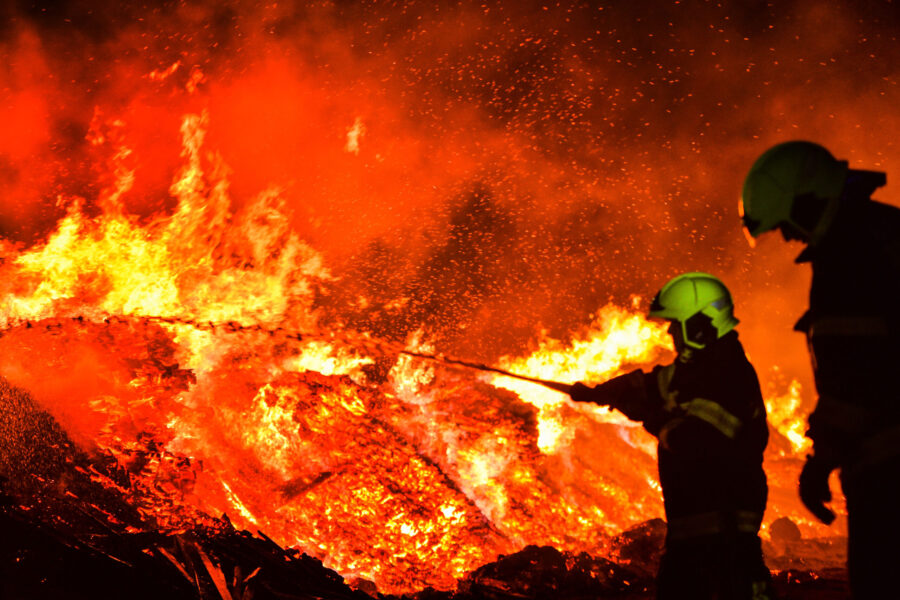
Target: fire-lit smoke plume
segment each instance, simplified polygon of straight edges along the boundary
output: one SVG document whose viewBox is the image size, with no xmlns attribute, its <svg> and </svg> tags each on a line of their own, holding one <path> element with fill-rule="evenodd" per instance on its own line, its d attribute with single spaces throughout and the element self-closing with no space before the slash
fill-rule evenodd
<svg viewBox="0 0 900 600">
<path fill-rule="evenodd" d="M 31 393 L 87 451 L 111 454 L 127 467 L 133 485 L 119 490 L 147 517 L 147 527 L 177 529 L 219 514 L 321 558 L 343 575 L 374 580 L 384 592 L 446 587 L 481 564 L 532 543 L 603 554 L 612 533 L 662 513 L 651 438 L 616 413 L 578 408 L 556 393 L 397 356 L 401 345 L 476 359 L 547 379 L 598 381 L 672 357 L 663 326 L 642 319 L 649 295 L 676 272 L 703 270 L 719 274 L 734 292 L 742 338 L 763 380 L 774 430 L 767 465 L 773 490 L 767 522 L 790 515 L 806 533 L 825 534 L 800 507 L 794 487 L 805 444 L 801 433 L 814 396 L 802 340 L 788 333 L 803 307 L 807 276 L 776 242 L 746 249 L 735 210 L 743 173 L 759 151 L 788 137 L 817 140 L 857 167 L 899 172 L 895 136 L 897 17 L 890 4 L 796 2 L 771 5 L 656 4 L 652 15 L 637 5 L 510 3 L 504 6 L 428 3 L 160 3 L 156 8 L 92 10 L 89 2 L 12 7 L 0 30 L 0 269 L 0 376 Z"/>
</svg>

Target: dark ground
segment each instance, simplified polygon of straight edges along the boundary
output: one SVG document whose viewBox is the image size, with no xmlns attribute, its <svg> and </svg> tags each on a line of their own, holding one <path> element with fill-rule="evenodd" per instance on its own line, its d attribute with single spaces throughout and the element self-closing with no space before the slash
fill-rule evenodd
<svg viewBox="0 0 900 600">
<path fill-rule="evenodd" d="M 379 595 L 372 589 L 350 589 L 338 575 L 310 557 L 279 548 L 273 541 L 241 531 L 197 531 L 175 536 L 133 534 L 99 539 L 93 548 L 88 542 L 69 539 L 49 526 L 35 523 L 16 509 L 7 507 L 0 517 L 0 525 L 4 533 L 0 547 L 0 596 L 8 600 L 108 599 L 231 600 L 268 599 L 309 600 L 366 600 L 371 596 L 390 600 L 397 597 Z M 573 556 L 549 547 L 532 546 L 480 568 L 461 582 L 457 592 L 422 591 L 414 596 L 414 600 L 584 600 L 596 598 L 639 600 L 654 598 L 652 578 L 642 566 L 619 564 L 584 554 Z M 783 600 L 840 599 L 849 597 L 845 571 L 827 570 L 816 573 L 792 570 L 774 574 L 775 588 Z"/>
</svg>

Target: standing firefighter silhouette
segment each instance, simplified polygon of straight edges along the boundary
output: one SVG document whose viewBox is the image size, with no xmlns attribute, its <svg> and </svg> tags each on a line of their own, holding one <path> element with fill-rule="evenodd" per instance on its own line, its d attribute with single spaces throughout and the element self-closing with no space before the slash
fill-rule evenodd
<svg viewBox="0 0 900 600">
<path fill-rule="evenodd" d="M 819 400 L 809 419 L 808 435 L 813 441 L 813 449 L 800 476 L 800 497 L 818 519 L 830 524 L 835 515 L 824 505 L 831 500 L 828 482 L 830 472 L 839 468 L 849 516 L 848 568 L 854 598 L 898 597 L 895 571 L 900 561 L 900 405 L 896 374 L 900 360 L 897 302 L 900 297 L 900 209 L 870 200 L 871 193 L 886 183 L 885 173 L 849 169 L 847 161 L 838 161 L 824 148 L 811 142 L 793 141 L 772 147 L 753 164 L 742 189 L 741 212 L 746 232 L 754 238 L 767 231 L 779 229 L 786 240 L 800 240 L 808 245 L 795 262 L 811 262 L 812 274 L 809 308 L 794 328 L 807 334 Z"/>
<path fill-rule="evenodd" d="M 666 548 L 657 578 L 659 599 L 770 599 L 770 574 L 763 561 L 758 533 L 766 503 L 767 484 L 761 461 L 768 438 L 765 410 L 757 376 L 738 339 L 731 295 L 719 279 L 706 273 L 686 273 L 671 280 L 655 295 L 649 315 L 671 321 L 669 329 L 679 356 L 673 364 L 655 367 L 649 374 L 638 369 L 592 388 L 577 382 L 569 393 L 576 402 L 590 402 L 618 409 L 632 420 L 639 421 L 658 439 L 658 468 L 668 526 Z"/>
</svg>

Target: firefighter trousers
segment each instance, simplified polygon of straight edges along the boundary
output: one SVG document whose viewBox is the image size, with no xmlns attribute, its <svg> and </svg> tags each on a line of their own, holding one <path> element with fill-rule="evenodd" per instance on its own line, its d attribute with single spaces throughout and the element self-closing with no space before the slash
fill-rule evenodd
<svg viewBox="0 0 900 600">
<path fill-rule="evenodd" d="M 880 599 L 899 597 L 897 577 L 897 570 L 900 565 L 900 457 L 869 466 L 863 469 L 845 468 L 841 472 L 842 488 L 847 501 L 848 519 L 848 567 L 851 592 L 855 600 Z"/>
<path fill-rule="evenodd" d="M 708 599 L 725 600 L 772 600 L 771 581 L 770 573 L 764 562 L 758 535 L 749 533 L 732 533 L 699 537 L 694 539 L 674 541 L 667 540 L 665 553 L 661 560 L 657 583 L 657 599 L 662 600 L 704 600 Z"/>
</svg>

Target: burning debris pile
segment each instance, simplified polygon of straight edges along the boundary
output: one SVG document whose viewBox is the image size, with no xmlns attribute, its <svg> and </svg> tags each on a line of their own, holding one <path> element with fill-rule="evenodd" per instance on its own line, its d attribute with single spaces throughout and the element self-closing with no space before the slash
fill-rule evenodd
<svg viewBox="0 0 900 600">
<path fill-rule="evenodd" d="M 11 514 L 68 548 L 102 562 L 85 568 L 107 568 L 113 561 L 146 573 L 168 569 L 163 579 L 185 594 L 241 594 L 298 577 L 323 586 L 322 598 L 352 594 L 319 560 L 362 591 L 390 593 L 459 589 L 460 598 L 508 594 L 596 591 L 645 593 L 650 571 L 610 563 L 619 531 L 661 514 L 652 438 L 622 416 L 597 407 L 577 408 L 557 393 L 497 375 L 448 370 L 397 352 L 397 347 L 431 350 L 416 334 L 400 345 L 319 320 L 314 300 L 317 286 L 331 277 L 318 255 L 288 228 L 277 196 L 267 194 L 232 216 L 216 158 L 201 158 L 205 118 L 188 115 L 183 126 L 185 164 L 170 188 L 180 201 L 171 213 L 144 223 L 116 208 L 114 200 L 130 181 L 124 176 L 109 193 L 105 212 L 89 218 L 76 200 L 45 243 L 23 250 L 8 247 L 3 267 L 4 331 L 0 341 L 0 360 L 11 421 L 5 427 L 4 475 L 16 507 Z M 610 305 L 599 311 L 589 329 L 568 344 L 545 338 L 528 357 L 502 359 L 505 368 L 551 379 L 601 381 L 635 366 L 652 364 L 672 353 L 662 325 L 649 323 L 634 310 Z M 53 417 L 39 411 L 21 390 L 28 390 Z M 795 454 L 786 438 L 781 449 L 789 461 Z"/>
<path fill-rule="evenodd" d="M 366 334 L 323 328 L 312 303 L 316 286 L 330 277 L 317 255 L 288 228 L 277 196 L 268 194 L 231 216 L 222 165 L 201 153 L 205 119 L 189 114 L 183 121 L 184 163 L 170 189 L 180 201 L 172 213 L 143 224 L 115 204 L 131 180 L 123 174 L 105 197 L 106 211 L 91 219 L 76 200 L 47 242 L 22 252 L 10 249 L 4 267 L 4 334 L 0 341 L 0 366 L 9 382 L 36 395 L 78 445 L 115 463 L 115 476 L 89 471 L 92 479 L 153 524 L 138 530 L 186 531 L 224 513 L 239 527 L 263 530 L 280 545 L 300 548 L 348 578 L 373 581 L 382 592 L 410 592 L 427 586 L 448 589 L 476 567 L 531 543 L 602 554 L 616 528 L 660 511 L 650 441 L 620 416 L 601 410 L 577 411 L 561 397 L 508 391 L 503 382 L 466 373 L 436 372 L 434 366 L 389 352 Z M 669 352 L 663 328 L 612 305 L 599 314 L 593 328 L 575 350 L 550 341 L 537 351 L 557 379 L 600 379 Z M 602 443 L 605 455 L 592 450 Z"/>
<path fill-rule="evenodd" d="M 609 449 L 642 471 L 628 472 L 581 461 L 580 473 L 588 481 L 567 483 L 565 476 L 552 474 L 569 458 L 543 454 L 537 445 L 540 411 L 511 393 L 463 376 L 452 383 L 412 391 L 395 386 L 356 383 L 348 376 L 296 370 L 275 374 L 248 369 L 250 360 L 274 361 L 298 358 L 276 334 L 240 334 L 241 351 L 227 358 L 207 381 L 173 363 L 174 347 L 157 322 L 121 318 L 95 324 L 79 319 L 45 319 L 7 330 L 0 343 L 8 373 L 20 373 L 43 355 L 53 356 L 45 375 L 79 383 L 63 390 L 70 410 L 84 411 L 76 435 L 90 435 L 93 461 L 107 466 L 101 470 L 85 458 L 73 468 L 87 481 L 135 514 L 128 520 L 105 508 L 100 516 L 139 531 L 185 532 L 211 523 L 210 515 L 226 514 L 242 527 L 258 529 L 336 566 L 344 574 L 373 580 L 382 588 L 454 587 L 457 577 L 535 538 L 562 548 L 583 547 L 586 541 L 600 554 L 607 540 L 600 514 L 616 522 L 640 519 L 639 509 L 618 498 L 642 498 L 653 507 L 653 490 L 644 488 L 640 479 L 652 477 L 652 460 L 645 450 L 620 435 L 621 425 L 597 423 L 595 433 L 605 437 Z M 10 462 L 27 470 L 5 473 L 11 482 L 29 482 L 38 468 L 15 457 L 16 447 L 40 456 L 48 449 L 9 434 Z M 54 472 L 39 478 L 63 488 L 61 503 L 68 497 L 67 476 Z M 39 502 L 46 491 L 12 488 L 14 495 Z M 200 391 L 218 401 L 187 404 Z M 250 353 L 253 335 L 270 353 Z M 102 370 L 82 373 L 87 355 Z M 596 498 L 593 486 L 602 486 L 610 496 Z M 588 419 L 573 412 L 567 420 Z M 589 439 L 569 442 L 589 447 Z M 66 514 L 53 504 L 50 513 Z M 109 393 L 120 380 L 127 385 Z M 412 377 L 404 384 L 421 385 Z M 74 490 L 73 501 L 85 492 Z M 560 405 L 550 414 L 560 417 Z"/>
</svg>

